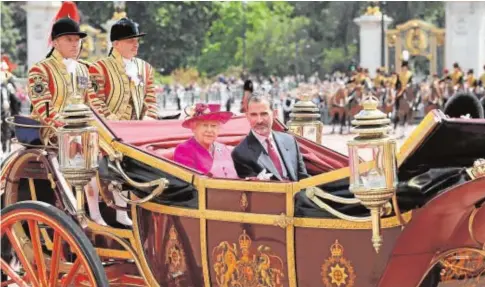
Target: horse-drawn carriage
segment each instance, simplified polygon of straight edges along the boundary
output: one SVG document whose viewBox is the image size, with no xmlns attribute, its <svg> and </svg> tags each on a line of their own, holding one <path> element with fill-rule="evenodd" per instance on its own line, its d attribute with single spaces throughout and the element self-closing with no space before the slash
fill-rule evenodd
<svg viewBox="0 0 485 287">
<path fill-rule="evenodd" d="M 2 166 L 2 200 L 1 223 L 2 249 L 1 268 L 5 286 L 15 283 L 19 286 L 211 286 L 244 287 L 311 286 L 354 287 L 478 286 L 485 283 L 485 165 L 478 159 L 485 158 L 485 121 L 448 118 L 436 110 L 428 114 L 401 147 L 394 167 L 398 180 L 393 198 L 381 213 L 381 221 L 371 222 L 368 209 L 349 191 L 350 174 L 355 170 L 365 169 L 369 161 L 350 169 L 348 157 L 301 137 L 297 137 L 310 178 L 294 182 L 234 180 L 210 178 L 172 161 L 174 147 L 191 136 L 178 120 L 139 122 L 108 122 L 96 117 L 92 125 L 96 126 L 102 158 L 97 169 L 67 169 L 62 138 L 57 146 L 38 146 L 26 144 L 7 159 Z M 101 211 L 109 226 L 98 225 L 86 214 L 82 186 L 86 181 L 76 179 L 95 175 L 103 201 Z M 245 117 L 234 117 L 223 127 L 218 140 L 234 147 L 250 131 Z M 133 223 L 132 229 L 118 225 L 112 219 L 114 210 L 123 208 L 113 204 L 113 193 L 129 190 L 128 207 Z M 96 167 L 95 136 L 90 132 L 86 135 L 79 133 L 86 161 L 81 167 Z M 376 223 L 381 230 L 384 240 L 377 254 L 369 240 Z M 286 131 L 284 124 L 275 122 L 273 130 Z M 17 127 L 29 129 L 28 124 Z"/>
</svg>

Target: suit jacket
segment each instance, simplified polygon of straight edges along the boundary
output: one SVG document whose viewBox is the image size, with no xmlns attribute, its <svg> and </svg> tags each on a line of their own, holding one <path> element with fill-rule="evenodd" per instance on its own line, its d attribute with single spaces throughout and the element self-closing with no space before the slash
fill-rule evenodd
<svg viewBox="0 0 485 287">
<path fill-rule="evenodd" d="M 283 180 L 277 171 L 277 170 L 267 152 L 257 138 L 256 138 L 251 131 L 246 138 L 232 151 L 232 156 L 237 173 L 240 178 L 255 177 L 264 169 L 273 174 L 272 179 Z M 298 181 L 301 179 L 309 177 L 300 151 L 297 143 L 294 137 L 286 133 L 276 132 L 273 131 L 273 138 L 276 144 L 279 153 L 282 159 L 282 163 L 286 169 L 288 178 L 292 181 Z"/>
<path fill-rule="evenodd" d="M 91 101 L 92 108 L 97 111 L 100 115 L 113 120 L 128 120 L 137 119 L 141 120 L 145 116 L 149 116 L 156 119 L 158 116 L 158 111 L 154 86 L 154 72 L 152 66 L 143 60 L 136 58 L 134 60 L 138 70 L 138 75 L 140 82 L 137 84 L 127 76 L 122 56 L 114 49 L 111 55 L 94 63 L 89 69 L 90 77 L 97 95 L 95 100 Z"/>
</svg>

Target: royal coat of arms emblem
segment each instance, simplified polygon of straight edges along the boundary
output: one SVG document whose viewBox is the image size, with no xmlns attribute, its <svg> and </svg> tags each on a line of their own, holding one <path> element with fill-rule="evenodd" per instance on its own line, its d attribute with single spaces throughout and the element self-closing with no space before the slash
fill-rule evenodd
<svg viewBox="0 0 485 287">
<path fill-rule="evenodd" d="M 343 246 L 336 240 L 334 244 L 332 244 L 330 248 L 331 256 L 327 259 L 325 261 L 321 268 L 322 274 L 321 272 L 323 283 L 325 287 L 351 287 L 355 286 L 355 281 L 356 277 L 353 266 L 352 266 L 350 261 L 343 256 L 344 250 Z"/>
<path fill-rule="evenodd" d="M 280 257 L 273 254 L 269 246 L 261 245 L 255 250 L 251 249 L 252 241 L 249 235 L 243 229 L 243 233 L 238 237 L 239 248 L 235 243 L 231 244 L 226 241 L 221 242 L 218 246 L 213 249 L 213 267 L 216 274 L 216 278 L 217 286 L 222 287 L 283 287 L 282 280 L 285 276 L 283 272 L 284 265 Z"/>
</svg>

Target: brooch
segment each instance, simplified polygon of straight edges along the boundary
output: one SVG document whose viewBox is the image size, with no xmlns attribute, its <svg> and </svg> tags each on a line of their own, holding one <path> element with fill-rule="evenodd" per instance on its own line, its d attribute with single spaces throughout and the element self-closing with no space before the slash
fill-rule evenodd
<svg viewBox="0 0 485 287">
<path fill-rule="evenodd" d="M 89 82 L 88 77 L 82 76 L 78 76 L 77 79 L 77 84 L 78 88 L 83 89 L 84 89 L 88 88 Z"/>
</svg>

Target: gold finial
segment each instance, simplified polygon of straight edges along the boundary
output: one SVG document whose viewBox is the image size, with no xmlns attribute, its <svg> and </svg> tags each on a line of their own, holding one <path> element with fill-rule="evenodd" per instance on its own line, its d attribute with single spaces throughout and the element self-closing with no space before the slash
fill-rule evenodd
<svg viewBox="0 0 485 287">
<path fill-rule="evenodd" d="M 380 16 L 381 14 L 380 8 L 377 3 L 379 1 L 372 1 L 368 7 L 366 9 L 365 15 L 371 15 Z"/>
<path fill-rule="evenodd" d="M 370 95 L 365 98 L 364 99 L 362 104 L 365 111 L 366 110 L 377 110 L 378 105 L 379 103 L 379 101 L 376 96 Z"/>
<path fill-rule="evenodd" d="M 379 138 L 385 136 L 386 133 L 390 131 L 390 119 L 383 112 L 378 109 L 379 100 L 373 95 L 368 95 L 362 102 L 363 109 L 357 114 L 351 122 L 353 126 L 351 129 L 352 132 L 359 134 L 359 136 L 369 138 Z"/>
</svg>

